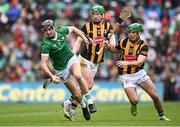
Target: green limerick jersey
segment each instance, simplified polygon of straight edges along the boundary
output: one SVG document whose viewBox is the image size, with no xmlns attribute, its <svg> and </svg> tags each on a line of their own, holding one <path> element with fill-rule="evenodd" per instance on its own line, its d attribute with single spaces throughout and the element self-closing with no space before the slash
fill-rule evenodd
<svg viewBox="0 0 180 127">
<path fill-rule="evenodd" d="M 61 27 L 55 30 L 56 32 L 55 37 L 52 39 L 48 39 L 50 38 L 44 37 L 41 41 L 40 39 L 41 47 L 41 54 L 45 55 L 49 55 L 50 58 L 53 66 L 56 70 L 62 70 L 66 68 L 69 60 L 70 60 L 70 58 L 75 54 L 73 54 L 68 42 L 66 36 L 69 32 L 69 29 L 66 27 Z"/>
</svg>

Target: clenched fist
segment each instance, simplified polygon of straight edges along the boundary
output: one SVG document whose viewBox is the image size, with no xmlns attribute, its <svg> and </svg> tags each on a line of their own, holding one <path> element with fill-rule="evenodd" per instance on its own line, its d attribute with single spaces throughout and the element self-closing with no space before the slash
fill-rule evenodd
<svg viewBox="0 0 180 127">
<path fill-rule="evenodd" d="M 61 82 L 61 80 L 58 76 L 54 75 L 55 76 L 51 77 L 53 83 L 57 84 Z"/>
</svg>

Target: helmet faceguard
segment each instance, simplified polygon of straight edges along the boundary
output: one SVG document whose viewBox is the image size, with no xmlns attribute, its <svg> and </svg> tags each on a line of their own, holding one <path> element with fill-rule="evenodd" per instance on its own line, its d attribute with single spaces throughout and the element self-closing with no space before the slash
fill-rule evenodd
<svg viewBox="0 0 180 127">
<path fill-rule="evenodd" d="M 93 22 L 97 23 L 101 22 L 104 18 L 105 17 L 98 19 L 93 19 L 93 17 L 92 19 L 94 13 L 97 13 L 103 15 L 105 12 L 105 10 L 103 6 L 99 5 L 95 5 L 91 8 L 90 13 L 91 18 L 93 21 Z"/>
<path fill-rule="evenodd" d="M 46 30 L 54 27 L 54 22 L 52 20 L 48 19 L 49 20 L 44 20 L 46 21 L 42 22 L 41 27 L 41 31 L 44 32 Z"/>
<path fill-rule="evenodd" d="M 129 33 L 130 32 L 142 32 L 143 30 L 143 25 L 139 23 L 132 23 L 134 24 L 130 24 L 127 29 Z"/>
</svg>

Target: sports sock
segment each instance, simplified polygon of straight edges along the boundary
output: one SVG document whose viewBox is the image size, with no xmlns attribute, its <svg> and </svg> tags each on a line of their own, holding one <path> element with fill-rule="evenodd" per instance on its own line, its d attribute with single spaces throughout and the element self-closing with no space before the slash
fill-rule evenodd
<svg viewBox="0 0 180 127">
<path fill-rule="evenodd" d="M 86 104 L 84 100 L 82 100 L 80 104 L 81 104 L 82 108 L 86 108 Z"/>
<path fill-rule="evenodd" d="M 84 94 L 84 96 L 87 100 L 90 99 L 91 99 L 90 92 L 86 93 L 88 94 Z"/>
<path fill-rule="evenodd" d="M 67 104 L 71 104 L 72 103 L 71 99 L 68 99 L 64 102 Z"/>
<path fill-rule="evenodd" d="M 73 109 L 76 109 L 77 105 L 78 104 L 72 103 L 71 105 Z"/>
<path fill-rule="evenodd" d="M 164 116 L 164 115 L 163 111 L 162 111 L 158 112 L 158 113 L 160 117 L 163 116 Z"/>
<path fill-rule="evenodd" d="M 88 94 L 84 94 L 85 99 L 87 100 L 87 104 L 90 105 L 88 104 L 93 104 L 93 101 L 90 95 L 90 92 L 86 93 Z"/>
<path fill-rule="evenodd" d="M 73 96 L 72 95 L 70 99 L 71 101 L 72 103 L 74 99 L 75 100 Z"/>
</svg>

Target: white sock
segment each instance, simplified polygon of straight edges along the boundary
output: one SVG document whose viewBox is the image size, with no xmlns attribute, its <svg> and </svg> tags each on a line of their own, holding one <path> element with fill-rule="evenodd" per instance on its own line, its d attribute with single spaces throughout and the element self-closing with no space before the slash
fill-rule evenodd
<svg viewBox="0 0 180 127">
<path fill-rule="evenodd" d="M 93 104 L 93 100 L 91 98 L 87 100 L 87 104 L 90 105 L 88 104 Z"/>
<path fill-rule="evenodd" d="M 70 99 L 68 99 L 64 102 L 69 105 L 70 104 L 72 103 Z"/>
<path fill-rule="evenodd" d="M 87 100 L 92 98 L 91 97 L 91 96 L 89 91 L 88 93 L 84 94 L 84 96 Z"/>
<path fill-rule="evenodd" d="M 82 108 L 85 108 L 86 106 L 86 104 L 84 100 L 82 100 L 81 103 L 80 103 Z"/>
</svg>

